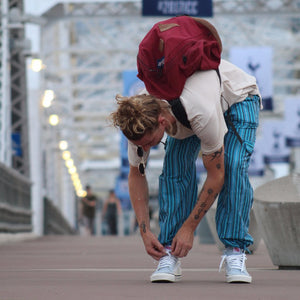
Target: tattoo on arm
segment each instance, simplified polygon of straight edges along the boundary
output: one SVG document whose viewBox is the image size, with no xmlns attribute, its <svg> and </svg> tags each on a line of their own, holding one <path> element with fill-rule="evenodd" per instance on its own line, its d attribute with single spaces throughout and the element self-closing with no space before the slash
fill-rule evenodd
<svg viewBox="0 0 300 300">
<path fill-rule="evenodd" d="M 145 221 L 142 221 L 140 225 L 139 226 L 142 232 L 145 233 L 146 233 L 146 226 Z"/>
<path fill-rule="evenodd" d="M 203 156 L 208 156 L 212 157 L 210 159 L 211 161 L 215 159 L 215 158 L 219 158 L 222 154 L 223 152 L 223 148 L 221 148 L 221 149 L 217 151 L 212 154 L 206 155 L 207 154 L 203 154 Z"/>
<path fill-rule="evenodd" d="M 210 198 L 213 196 L 214 199 L 216 199 L 218 195 L 218 194 L 213 195 L 214 192 L 213 189 L 209 188 L 207 191 L 207 197 L 204 201 L 204 202 L 200 204 L 200 208 L 198 209 L 196 214 L 194 215 L 194 219 L 197 220 L 199 219 L 202 214 L 203 214 L 203 217 L 206 214 L 209 208 L 210 207 L 207 207 L 209 203 Z M 202 187 L 202 189 L 197 200 L 197 204 L 199 202 L 201 194 L 205 191 L 204 190 Z"/>
<path fill-rule="evenodd" d="M 196 206 L 199 201 L 202 193 L 203 193 L 204 189 L 204 188 L 202 188 L 200 192 L 196 201 Z"/>
<path fill-rule="evenodd" d="M 201 193 L 200 191 L 196 204 L 196 208 L 197 206 L 196 212 L 194 216 L 194 220 L 198 220 L 204 216 L 212 204 L 214 200 L 218 197 L 218 193 L 211 188 L 206 189 L 202 188 Z M 222 148 L 215 152 L 211 154 L 207 155 L 208 154 L 203 154 L 203 156 L 207 158 L 207 160 L 213 161 L 215 162 L 209 164 L 209 167 L 213 168 L 214 166 L 217 170 L 221 170 L 223 168 L 223 164 L 220 159 L 221 158 L 222 160 L 222 155 L 224 155 L 223 150 L 223 146 Z M 201 202 L 199 206 L 200 198 L 202 198 L 202 204 Z M 203 195 L 204 193 L 205 191 L 205 195 Z"/>
</svg>

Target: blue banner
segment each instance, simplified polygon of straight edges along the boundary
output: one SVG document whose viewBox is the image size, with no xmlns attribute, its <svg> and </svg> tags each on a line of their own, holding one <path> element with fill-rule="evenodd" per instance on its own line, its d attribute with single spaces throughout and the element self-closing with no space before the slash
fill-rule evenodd
<svg viewBox="0 0 300 300">
<path fill-rule="evenodd" d="M 121 175 L 116 178 L 115 187 L 115 192 L 116 196 L 120 199 L 121 205 L 123 210 L 129 210 L 132 208 L 129 194 L 128 183 L 128 174 L 125 178 Z"/>
<path fill-rule="evenodd" d="M 265 142 L 262 138 L 258 138 L 255 143 L 254 150 L 251 156 L 248 172 L 249 175 L 252 176 L 263 176 L 265 172 L 264 155 Z"/>
<path fill-rule="evenodd" d="M 142 12 L 143 16 L 168 16 L 187 15 L 191 16 L 212 17 L 213 13 L 212 0 L 155 0 L 143 0 L 143 5 Z"/>
<path fill-rule="evenodd" d="M 281 120 L 267 120 L 262 123 L 262 131 L 264 143 L 264 161 L 266 164 L 275 163 L 289 163 L 290 155 L 290 148 L 287 147 L 285 142 L 286 136 L 285 128 L 286 130 L 285 122 Z"/>
<path fill-rule="evenodd" d="M 12 136 L 12 155 L 21 157 L 22 155 L 21 137 L 21 134 L 18 132 L 14 132 L 16 133 L 12 133 L 11 138 Z"/>
<path fill-rule="evenodd" d="M 145 88 L 144 84 L 137 76 L 137 71 L 135 70 L 126 70 L 128 71 L 123 71 L 123 96 L 132 96 L 138 94 L 141 90 Z"/>
<path fill-rule="evenodd" d="M 121 175 L 124 176 L 126 175 L 126 178 L 129 172 L 129 168 L 128 153 L 128 141 L 127 139 L 122 132 L 120 132 L 121 136 L 120 145 L 120 149 L 121 167 Z"/>
<path fill-rule="evenodd" d="M 272 48 L 268 47 L 232 47 L 230 50 L 230 61 L 234 64 L 242 69 L 247 73 L 255 77 L 262 97 L 263 104 L 264 110 L 273 110 L 273 87 L 272 64 L 273 52 Z"/>
<path fill-rule="evenodd" d="M 291 98 L 285 100 L 285 109 L 286 139 L 286 145 L 289 147 L 300 147 L 300 98 Z"/>
</svg>

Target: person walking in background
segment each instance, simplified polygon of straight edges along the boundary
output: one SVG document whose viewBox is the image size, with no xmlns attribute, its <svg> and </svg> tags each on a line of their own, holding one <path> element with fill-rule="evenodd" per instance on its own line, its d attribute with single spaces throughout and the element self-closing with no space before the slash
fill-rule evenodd
<svg viewBox="0 0 300 300">
<path fill-rule="evenodd" d="M 95 233 L 95 215 L 97 200 L 96 196 L 92 193 L 91 187 L 88 184 L 86 187 L 86 192 L 87 192 L 86 196 L 81 199 L 81 215 L 87 234 L 92 235 L 96 234 Z"/>
<path fill-rule="evenodd" d="M 118 224 L 119 218 L 122 214 L 122 210 L 120 201 L 115 194 L 114 190 L 110 190 L 109 193 L 108 197 L 105 202 L 103 207 L 102 216 L 106 222 L 109 236 L 110 235 L 117 235 L 118 233 Z"/>
</svg>

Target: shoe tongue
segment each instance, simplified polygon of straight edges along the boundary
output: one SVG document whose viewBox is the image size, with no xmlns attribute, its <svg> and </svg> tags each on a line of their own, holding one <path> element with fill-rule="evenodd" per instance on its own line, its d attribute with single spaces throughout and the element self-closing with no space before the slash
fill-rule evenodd
<svg viewBox="0 0 300 300">
<path fill-rule="evenodd" d="M 232 247 L 232 251 L 234 254 L 238 254 L 242 253 L 241 249 L 236 247 L 234 247 L 233 249 Z"/>
<path fill-rule="evenodd" d="M 169 256 L 171 252 L 171 246 L 165 246 L 165 251 Z"/>
</svg>

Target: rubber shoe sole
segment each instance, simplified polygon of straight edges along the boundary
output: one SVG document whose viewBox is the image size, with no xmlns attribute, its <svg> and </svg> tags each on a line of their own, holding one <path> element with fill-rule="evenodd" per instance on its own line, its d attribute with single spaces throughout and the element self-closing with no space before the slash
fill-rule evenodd
<svg viewBox="0 0 300 300">
<path fill-rule="evenodd" d="M 252 278 L 251 276 L 243 275 L 228 275 L 230 276 L 226 276 L 226 281 L 229 283 L 250 283 L 252 282 Z"/>
<path fill-rule="evenodd" d="M 157 274 L 152 274 L 150 278 L 151 282 L 156 283 L 171 283 L 180 281 L 182 277 L 182 275 L 177 275 L 166 273 L 155 273 Z"/>
</svg>

